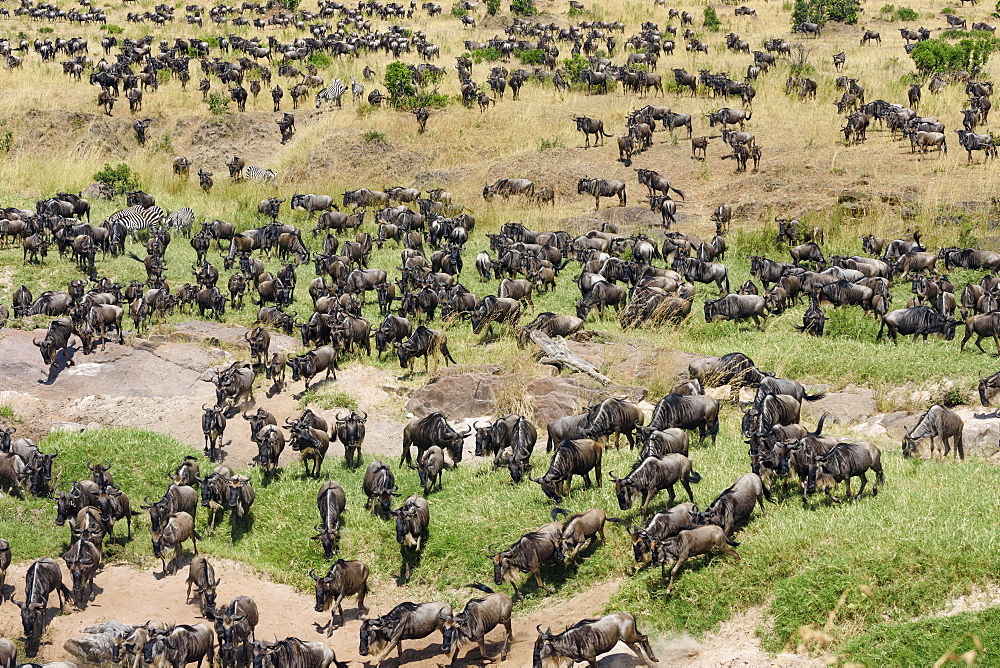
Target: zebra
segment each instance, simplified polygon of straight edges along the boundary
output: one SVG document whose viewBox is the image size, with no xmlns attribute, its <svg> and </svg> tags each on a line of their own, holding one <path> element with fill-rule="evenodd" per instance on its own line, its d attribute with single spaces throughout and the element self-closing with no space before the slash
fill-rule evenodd
<svg viewBox="0 0 1000 668">
<path fill-rule="evenodd" d="M 245 179 L 265 183 L 269 182 L 273 185 L 276 185 L 276 178 L 277 174 L 274 170 L 265 169 L 254 165 L 246 166 L 245 175 Z"/>
<path fill-rule="evenodd" d="M 176 232 L 182 234 L 186 237 L 191 237 L 191 230 L 194 218 L 194 211 L 188 207 L 183 207 L 170 213 L 167 217 L 167 224 L 168 228 L 172 229 Z"/>
<path fill-rule="evenodd" d="M 134 242 L 136 232 L 148 230 L 159 225 L 165 216 L 163 211 L 159 206 L 145 207 L 135 205 L 118 211 L 109 216 L 107 223 L 121 223 L 130 237 Z"/>
<path fill-rule="evenodd" d="M 356 80 L 354 76 L 351 76 L 351 90 L 353 99 L 356 103 L 361 100 L 364 94 L 365 90 L 364 85 Z"/>
<path fill-rule="evenodd" d="M 319 110 L 324 102 L 331 104 L 335 101 L 338 108 L 342 108 L 341 97 L 347 91 L 347 87 L 338 79 L 334 79 L 332 83 L 316 95 L 316 108 Z"/>
</svg>

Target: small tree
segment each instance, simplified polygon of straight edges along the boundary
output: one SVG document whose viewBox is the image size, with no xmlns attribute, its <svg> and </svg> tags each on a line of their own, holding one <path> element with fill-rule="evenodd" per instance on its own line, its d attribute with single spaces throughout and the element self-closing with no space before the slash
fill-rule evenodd
<svg viewBox="0 0 1000 668">
<path fill-rule="evenodd" d="M 712 31 L 718 31 L 721 27 L 721 22 L 714 7 L 710 6 L 706 6 L 704 9 L 704 17 L 703 26 Z"/>
<path fill-rule="evenodd" d="M 213 115 L 219 116 L 227 114 L 230 100 L 230 96 L 224 93 L 216 92 L 209 94 L 206 100 L 210 111 Z"/>
<path fill-rule="evenodd" d="M 131 169 L 127 163 L 120 163 L 113 166 L 109 163 L 105 163 L 100 171 L 93 175 L 93 180 L 106 185 L 110 188 L 115 196 L 120 196 L 128 191 L 139 190 L 141 186 L 141 182 L 138 174 Z"/>
<path fill-rule="evenodd" d="M 510 6 L 512 13 L 522 16 L 530 17 L 538 13 L 536 6 L 535 8 L 534 0 L 514 0 Z"/>
<path fill-rule="evenodd" d="M 387 65 L 384 80 L 384 84 L 394 105 L 398 105 L 405 99 L 413 96 L 416 92 L 412 82 L 412 78 L 411 73 L 404 63 L 400 61 L 395 61 Z"/>
<path fill-rule="evenodd" d="M 500 0 L 486 0 L 487 15 L 493 16 L 499 13 L 500 7 Z"/>
<path fill-rule="evenodd" d="M 578 83 L 582 81 L 582 72 L 589 67 L 589 61 L 578 54 L 570 58 L 564 59 L 563 64 L 566 71 L 572 83 Z"/>
</svg>

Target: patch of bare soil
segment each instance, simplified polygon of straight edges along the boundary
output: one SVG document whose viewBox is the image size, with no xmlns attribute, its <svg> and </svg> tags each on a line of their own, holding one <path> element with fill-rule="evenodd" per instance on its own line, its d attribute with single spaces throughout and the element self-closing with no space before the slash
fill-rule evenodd
<svg viewBox="0 0 1000 668">
<path fill-rule="evenodd" d="M 929 615 L 929 617 L 943 618 L 969 612 L 976 612 L 995 607 L 1000 606 L 1000 584 L 988 583 L 982 586 L 977 586 L 967 595 L 958 597 L 949 602 L 941 611 Z"/>
<path fill-rule="evenodd" d="M 206 622 L 200 617 L 197 601 L 186 604 L 186 566 L 192 555 L 184 554 L 180 574 L 163 577 L 159 564 L 145 569 L 125 564 L 105 567 L 95 579 L 96 600 L 79 612 L 69 602 L 60 616 L 53 607 L 36 662 L 75 660 L 64 647 L 66 641 L 81 636 L 85 627 L 112 619 L 129 624 L 143 623 L 149 620 L 193 624 Z M 338 659 L 354 666 L 372 666 L 372 657 L 361 657 L 358 652 L 359 614 L 352 599 L 345 602 L 345 625 L 326 638 L 326 626 L 331 618 L 328 612 L 314 612 L 314 598 L 287 586 L 267 581 L 242 564 L 213 558 L 212 562 L 220 582 L 218 599 L 221 605 L 239 595 L 252 596 L 260 611 L 260 622 L 256 630 L 257 637 L 263 639 L 292 636 L 305 640 L 324 640 L 335 652 Z M 618 586 L 614 583 L 605 583 L 571 599 L 533 613 L 513 622 L 514 640 L 506 665 L 516 666 L 530 665 L 536 625 L 541 624 L 560 629 L 583 618 L 599 615 Z M 403 643 L 403 663 L 414 668 L 434 668 L 448 662 L 440 652 L 441 635 L 435 633 L 427 639 Z M 377 582 L 366 602 L 370 607 L 368 615 L 384 614 L 398 601 L 399 593 L 392 585 L 380 586 Z M 0 637 L 19 637 L 21 632 L 18 608 L 8 603 L 0 606 Z M 639 665 L 619 653 L 617 648 L 601 661 L 601 667 Z M 477 647 L 473 646 L 464 651 L 458 665 L 483 666 Z M 18 564 L 10 569 L 8 582 L 17 584 L 19 597 L 27 564 Z M 492 655 L 499 652 L 504 637 L 502 629 L 488 635 L 487 651 Z M 400 665 L 393 655 L 384 666 Z M 54 596 L 51 604 L 58 605 Z"/>
</svg>

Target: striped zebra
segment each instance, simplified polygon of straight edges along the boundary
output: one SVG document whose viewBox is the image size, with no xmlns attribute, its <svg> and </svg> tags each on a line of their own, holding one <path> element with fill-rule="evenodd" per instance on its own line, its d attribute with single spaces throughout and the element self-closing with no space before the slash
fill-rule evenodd
<svg viewBox="0 0 1000 668">
<path fill-rule="evenodd" d="M 193 210 L 188 207 L 183 207 L 170 213 L 167 217 L 167 227 L 173 230 L 177 233 L 182 234 L 186 237 L 191 237 L 191 230 L 195 216 Z"/>
<path fill-rule="evenodd" d="M 277 174 L 274 170 L 265 169 L 254 165 L 250 165 L 245 168 L 244 178 L 247 180 L 257 181 L 262 183 L 266 183 L 270 182 L 272 185 L 276 185 L 276 178 Z"/>
<path fill-rule="evenodd" d="M 118 211 L 110 215 L 107 222 L 112 223 L 118 222 L 122 224 L 133 241 L 137 232 L 147 230 L 160 225 L 164 217 L 164 211 L 159 206 L 146 207 L 135 205 Z"/>
<path fill-rule="evenodd" d="M 353 99 L 355 103 L 359 102 L 362 98 L 365 92 L 365 88 L 363 84 L 357 81 L 355 77 L 351 75 L 350 79 L 351 81 L 351 90 Z"/>
<path fill-rule="evenodd" d="M 334 79 L 330 85 L 317 94 L 316 99 L 316 108 L 319 110 L 324 102 L 331 105 L 335 101 L 338 108 L 342 108 L 341 98 L 347 90 L 347 88 L 340 79 Z"/>
</svg>

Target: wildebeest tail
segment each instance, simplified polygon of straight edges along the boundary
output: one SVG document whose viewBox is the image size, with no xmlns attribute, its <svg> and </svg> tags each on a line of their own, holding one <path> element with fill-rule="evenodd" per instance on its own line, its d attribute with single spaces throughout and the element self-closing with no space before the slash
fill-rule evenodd
<svg viewBox="0 0 1000 668">
<path fill-rule="evenodd" d="M 725 279 L 725 284 L 726 294 L 731 294 L 730 283 L 728 274 L 728 270 Z"/>
<path fill-rule="evenodd" d="M 770 491 L 766 485 L 762 485 L 762 492 L 766 500 L 772 504 L 776 502 L 772 496 Z"/>
<path fill-rule="evenodd" d="M 607 516 L 606 521 L 613 522 L 613 523 L 625 525 L 626 521 L 621 518 L 613 517 L 608 517 Z"/>
<path fill-rule="evenodd" d="M 62 595 L 66 600 L 73 596 L 73 592 L 65 584 L 60 583 L 59 588 Z"/>
<path fill-rule="evenodd" d="M 468 584 L 467 587 L 476 589 L 492 595 L 495 591 L 488 586 L 478 582 L 476 583 Z"/>
<path fill-rule="evenodd" d="M 685 200 L 685 197 L 682 191 L 672 187 L 668 188 L 681 196 L 682 200 Z"/>
<path fill-rule="evenodd" d="M 132 259 L 139 262 L 144 262 L 144 260 L 136 255 L 136 254 L 132 252 L 128 252 L 127 255 Z"/>
<path fill-rule="evenodd" d="M 691 470 L 686 476 L 686 482 L 696 483 L 701 482 L 702 478 L 698 472 Z"/>
<path fill-rule="evenodd" d="M 615 135 L 607 133 L 606 133 L 602 127 L 601 131 L 604 137 L 611 137 Z"/>
<path fill-rule="evenodd" d="M 441 352 L 443 356 L 453 364 L 458 364 L 452 356 L 448 348 L 446 343 L 442 343 L 440 347 Z"/>
<path fill-rule="evenodd" d="M 883 316 L 881 320 L 881 323 L 879 331 L 876 337 L 876 343 L 882 340 L 885 324 L 885 317 Z"/>
<path fill-rule="evenodd" d="M 334 659 L 334 667 L 337 668 L 349 668 L 349 664 L 346 662 L 344 662 Z"/>
<path fill-rule="evenodd" d="M 195 539 L 200 540 L 204 540 L 202 536 L 195 530 L 193 530 L 193 535 Z"/>
<path fill-rule="evenodd" d="M 813 395 L 807 395 L 809 394 L 804 395 L 804 399 L 809 402 L 813 402 L 822 399 L 826 396 L 827 392 L 823 392 Z"/>
<path fill-rule="evenodd" d="M 828 415 L 827 413 L 823 413 L 820 418 L 818 422 L 816 430 L 809 435 L 813 436 L 821 436 L 822 432 L 825 421 Z"/>
<path fill-rule="evenodd" d="M 737 547 L 741 544 L 740 543 L 727 538 L 726 543 L 727 541 L 727 544 L 733 547 Z"/>
<path fill-rule="evenodd" d="M 553 521 L 557 521 L 557 516 L 560 514 L 568 516 L 569 512 L 565 509 L 557 506 L 552 509 L 550 513 L 551 518 Z"/>
</svg>

